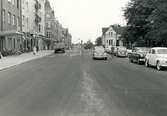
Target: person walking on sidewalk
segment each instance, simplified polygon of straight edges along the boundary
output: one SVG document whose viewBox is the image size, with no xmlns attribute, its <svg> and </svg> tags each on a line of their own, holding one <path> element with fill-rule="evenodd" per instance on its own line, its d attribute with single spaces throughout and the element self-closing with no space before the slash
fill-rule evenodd
<svg viewBox="0 0 167 116">
<path fill-rule="evenodd" d="M 37 49 L 34 45 L 33 50 L 33 54 L 36 55 L 37 51 Z"/>
</svg>

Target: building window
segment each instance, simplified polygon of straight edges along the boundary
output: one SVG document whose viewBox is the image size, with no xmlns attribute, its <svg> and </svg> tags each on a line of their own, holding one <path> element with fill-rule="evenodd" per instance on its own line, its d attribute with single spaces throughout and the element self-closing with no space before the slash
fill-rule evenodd
<svg viewBox="0 0 167 116">
<path fill-rule="evenodd" d="M 12 13 L 8 12 L 8 24 L 11 24 L 11 14 Z"/>
<path fill-rule="evenodd" d="M 12 18 L 12 24 L 15 25 L 15 15 L 13 15 Z"/>
<path fill-rule="evenodd" d="M 19 1 L 20 0 L 17 0 L 17 8 L 19 8 L 19 3 L 20 5 Z"/>
<path fill-rule="evenodd" d="M 50 28 L 51 28 L 51 24 L 52 23 L 48 22 L 47 27 Z"/>
<path fill-rule="evenodd" d="M 2 19 L 4 23 L 5 21 L 5 10 L 3 8 L 2 15 Z"/>
<path fill-rule="evenodd" d="M 20 18 L 18 16 L 17 19 L 17 30 L 19 30 L 20 23 L 19 22 Z"/>
<path fill-rule="evenodd" d="M 39 23 L 38 30 L 40 33 L 41 31 L 41 25 Z"/>
<path fill-rule="evenodd" d="M 14 20 L 14 24 L 17 25 L 17 19 L 15 15 Z"/>
</svg>

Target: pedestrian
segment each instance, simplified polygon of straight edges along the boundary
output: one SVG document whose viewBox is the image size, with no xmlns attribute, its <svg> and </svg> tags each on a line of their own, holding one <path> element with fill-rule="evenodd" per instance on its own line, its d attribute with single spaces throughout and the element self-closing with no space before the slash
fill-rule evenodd
<svg viewBox="0 0 167 116">
<path fill-rule="evenodd" d="M 33 50 L 33 54 L 36 55 L 37 51 L 37 49 L 34 45 Z"/>
</svg>

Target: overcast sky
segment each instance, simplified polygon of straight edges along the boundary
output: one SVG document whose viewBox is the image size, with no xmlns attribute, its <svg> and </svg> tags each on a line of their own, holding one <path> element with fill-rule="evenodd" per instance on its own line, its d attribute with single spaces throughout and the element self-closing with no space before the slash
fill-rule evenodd
<svg viewBox="0 0 167 116">
<path fill-rule="evenodd" d="M 65 27 L 69 28 L 71 35 L 72 33 L 73 38 L 73 42 L 79 42 L 79 39 L 86 41 L 89 40 L 95 41 L 96 37 L 101 36 L 101 28 L 104 27 L 117 23 L 122 24 L 126 23 L 124 21 L 122 8 L 127 4 L 129 0 L 50 0 L 52 7 L 54 7 L 55 11 L 55 14 L 58 19 L 63 25 Z"/>
</svg>

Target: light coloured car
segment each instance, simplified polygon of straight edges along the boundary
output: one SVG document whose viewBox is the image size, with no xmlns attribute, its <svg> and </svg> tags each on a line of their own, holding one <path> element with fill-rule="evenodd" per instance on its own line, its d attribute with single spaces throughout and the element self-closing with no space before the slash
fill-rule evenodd
<svg viewBox="0 0 167 116">
<path fill-rule="evenodd" d="M 127 57 L 127 48 L 123 46 L 118 46 L 116 52 L 116 56 L 119 57 Z"/>
<path fill-rule="evenodd" d="M 132 52 L 132 49 L 127 49 L 127 52 L 128 58 L 129 56 Z"/>
<path fill-rule="evenodd" d="M 112 46 L 109 46 L 105 48 L 105 50 L 107 53 L 111 53 L 112 51 L 111 50 Z"/>
<path fill-rule="evenodd" d="M 107 52 L 106 54 L 105 50 L 103 46 L 95 46 L 93 53 L 93 59 L 102 59 L 107 60 Z"/>
<path fill-rule="evenodd" d="M 151 48 L 151 51 L 150 49 L 149 53 L 146 54 L 145 59 L 145 65 L 146 67 L 151 66 L 156 66 L 157 70 L 161 70 L 163 67 L 167 67 L 167 48 L 165 47 L 154 47 L 156 48 Z"/>
</svg>

